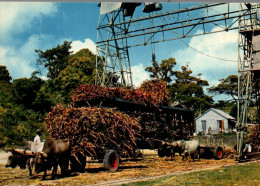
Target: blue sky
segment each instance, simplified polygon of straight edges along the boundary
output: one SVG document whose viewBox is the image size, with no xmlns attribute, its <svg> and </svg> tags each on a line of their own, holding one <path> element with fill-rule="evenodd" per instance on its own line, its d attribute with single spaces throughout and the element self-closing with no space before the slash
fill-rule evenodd
<svg viewBox="0 0 260 186">
<path fill-rule="evenodd" d="M 97 33 L 96 29 L 98 24 L 99 10 L 98 3 L 55 3 L 39 2 L 41 3 L 31 2 L 27 3 L 23 2 L 0 2 L 0 65 L 6 65 L 13 79 L 25 77 L 30 77 L 32 72 L 38 69 L 35 67 L 37 56 L 34 49 L 46 50 L 57 46 L 58 44 L 62 44 L 64 40 L 72 41 L 72 50 L 77 51 L 83 48 L 88 48 L 95 53 L 95 44 L 97 37 Z M 177 62 L 175 70 L 180 70 L 180 67 L 188 63 L 194 75 L 202 72 L 202 78 L 208 80 L 211 86 L 219 83 L 219 79 L 224 78 L 232 74 L 237 74 L 237 63 L 217 60 L 203 55 L 193 50 L 178 40 L 170 42 L 157 44 L 155 46 L 156 58 L 159 63 L 163 59 L 174 57 Z M 237 43 L 238 35 L 236 30 L 228 32 L 190 38 L 184 40 L 189 45 L 206 54 L 227 59 L 237 60 Z M 138 86 L 142 81 L 148 79 L 148 75 L 144 70 L 144 68 L 151 65 L 151 57 L 152 55 L 151 46 L 137 47 L 130 50 L 130 57 L 134 79 L 134 83 Z M 179 4 L 172 4 L 163 3 L 163 10 L 173 8 L 177 8 Z M 181 4 L 181 6 L 190 6 L 190 4 Z M 210 29 L 216 29 L 213 25 Z M 200 30 L 195 31 L 200 33 Z"/>
</svg>

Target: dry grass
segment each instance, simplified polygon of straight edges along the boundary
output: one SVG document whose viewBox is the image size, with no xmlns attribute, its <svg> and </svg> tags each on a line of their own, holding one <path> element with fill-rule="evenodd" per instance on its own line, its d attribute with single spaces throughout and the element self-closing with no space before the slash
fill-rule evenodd
<svg viewBox="0 0 260 186">
<path fill-rule="evenodd" d="M 28 176 L 28 170 L 22 170 L 18 168 L 13 169 L 9 168 L 5 168 L 3 164 L 0 165 L 0 185 L 7 185 L 5 184 L 18 185 L 16 184 L 25 185 L 31 184 L 38 185 L 69 185 L 88 184 L 92 184 L 103 183 L 107 181 L 116 180 L 122 180 L 132 178 L 139 178 L 147 176 L 163 175 L 185 171 L 196 170 L 208 168 L 218 168 L 225 165 L 232 165 L 236 162 L 232 159 L 224 159 L 220 160 L 208 159 L 202 159 L 199 161 L 195 161 L 193 162 L 190 158 L 186 161 L 182 161 L 180 156 L 176 156 L 176 161 L 172 161 L 168 158 L 160 158 L 152 151 L 145 151 L 143 160 L 135 162 L 124 162 L 120 164 L 120 169 L 116 172 L 108 172 L 103 169 L 103 164 L 99 163 L 93 163 L 87 164 L 85 173 L 77 174 L 73 174 L 69 177 L 63 178 L 58 178 L 55 180 L 50 180 L 50 176 L 48 176 L 46 181 L 41 181 L 41 174 L 37 175 L 33 178 L 29 179 Z M 48 172 L 49 175 L 52 172 Z"/>
</svg>

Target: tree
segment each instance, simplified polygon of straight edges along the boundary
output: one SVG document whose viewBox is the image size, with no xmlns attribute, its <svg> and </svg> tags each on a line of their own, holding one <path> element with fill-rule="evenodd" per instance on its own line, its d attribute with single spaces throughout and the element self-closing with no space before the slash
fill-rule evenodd
<svg viewBox="0 0 260 186">
<path fill-rule="evenodd" d="M 237 106 L 235 102 L 233 101 L 218 100 L 216 103 L 214 103 L 213 107 L 218 109 L 222 110 L 235 118 L 237 117 Z"/>
<path fill-rule="evenodd" d="M 218 80 L 221 82 L 216 86 L 213 86 L 209 88 L 208 89 L 209 93 L 212 93 L 216 95 L 223 94 L 231 96 L 234 100 L 238 99 L 236 97 L 238 93 L 238 79 L 236 75 L 229 75 L 227 78 Z"/>
<path fill-rule="evenodd" d="M 33 111 L 33 110 L 29 109 L 25 109 L 23 106 L 19 105 L 15 105 L 13 104 L 11 108 L 6 110 L 1 116 L 0 119 L 0 140 L 6 140 L 8 145 L 14 144 L 18 145 L 21 144 L 24 139 L 28 140 L 32 140 L 34 135 L 35 135 L 35 129 L 40 128 L 44 129 L 44 118 L 42 114 Z"/>
<path fill-rule="evenodd" d="M 96 57 L 89 49 L 83 49 L 81 50 L 75 54 L 71 55 L 67 64 L 68 64 L 60 73 L 57 78 L 54 79 L 53 83 L 56 88 L 61 91 L 63 96 L 67 96 L 69 92 L 74 89 L 80 85 L 90 83 L 94 83 L 95 77 Z"/>
<path fill-rule="evenodd" d="M 44 65 L 44 67 L 48 69 L 48 72 L 47 77 L 51 80 L 55 80 L 53 79 L 57 78 L 61 71 L 67 67 L 68 59 L 71 53 L 69 50 L 71 49 L 71 42 L 66 41 L 65 40 L 63 44 L 51 49 L 47 49 L 46 51 L 39 50 L 35 50 L 38 54 L 39 58 L 37 60 L 37 65 Z"/>
<path fill-rule="evenodd" d="M 1 66 L 0 64 L 0 107 L 3 107 L 1 106 L 5 107 L 4 105 L 8 104 L 10 100 L 11 96 L 11 84 L 10 80 L 12 79 L 10 75 L 9 76 L 9 72 L 5 66 Z M 1 111 L 1 108 L 0 109 Z"/>
<path fill-rule="evenodd" d="M 19 78 L 21 79 L 16 79 L 13 81 L 12 90 L 13 99 L 14 103 L 22 105 L 26 108 L 31 108 L 34 101 L 36 97 L 37 92 L 39 91 L 41 87 L 44 83 L 44 81 L 38 78 L 39 79 L 27 78 Z"/>
<path fill-rule="evenodd" d="M 9 76 L 9 72 L 6 67 L 7 66 L 4 66 L 0 65 L 0 81 L 3 81 L 10 82 L 11 78 L 12 79 L 10 75 Z"/>
<path fill-rule="evenodd" d="M 170 83 L 172 81 L 171 77 L 175 75 L 175 70 L 174 72 L 173 68 L 176 64 L 176 62 L 174 58 L 168 58 L 170 59 L 165 59 L 161 61 L 160 65 L 155 61 L 153 61 L 153 65 L 152 67 L 148 67 L 145 69 L 146 71 L 151 73 L 150 76 L 152 78 L 159 79 L 164 81 L 168 83 Z"/>
<path fill-rule="evenodd" d="M 176 101 L 193 110 L 194 110 L 196 115 L 210 108 L 213 101 L 212 97 L 209 96 L 204 94 L 204 92 L 203 87 L 208 86 L 208 81 L 204 80 L 203 80 L 199 77 L 197 77 L 191 76 L 192 72 L 188 65 L 181 67 L 181 71 L 177 71 L 176 74 L 176 79 L 174 83 L 170 85 L 169 90 L 170 97 L 174 103 Z"/>
</svg>

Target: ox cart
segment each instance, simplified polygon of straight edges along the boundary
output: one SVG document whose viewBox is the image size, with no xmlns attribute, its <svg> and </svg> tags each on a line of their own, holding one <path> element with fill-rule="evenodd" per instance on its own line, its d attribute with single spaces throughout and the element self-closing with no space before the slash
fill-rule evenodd
<svg viewBox="0 0 260 186">
<path fill-rule="evenodd" d="M 219 135 L 210 135 L 206 136 L 197 136 L 192 139 L 196 139 L 199 143 L 200 147 L 200 153 L 202 156 L 207 158 L 214 157 L 214 159 L 218 160 L 223 158 L 224 154 L 224 143 L 223 136 Z"/>
<path fill-rule="evenodd" d="M 213 157 L 217 160 L 222 159 L 224 155 L 223 138 L 222 136 L 213 135 L 209 136 L 203 136 L 189 137 L 189 141 L 182 140 L 180 141 L 176 141 L 171 143 L 162 141 L 161 145 L 158 149 L 158 156 L 161 157 L 171 157 L 171 159 L 174 159 L 175 153 L 179 153 L 180 154 L 185 153 L 182 155 L 186 157 L 185 152 L 190 152 L 191 155 L 194 160 L 195 156 L 195 155 L 199 155 L 201 157 L 209 158 Z"/>
<path fill-rule="evenodd" d="M 119 98 L 89 100 L 89 105 L 102 105 L 102 107 L 82 107 L 82 104 L 76 108 L 66 108 L 62 106 L 57 106 L 48 116 L 47 123 L 49 127 L 49 131 L 51 136 L 56 139 L 61 136 L 67 139 L 70 139 L 72 147 L 74 148 L 72 160 L 72 169 L 79 170 L 84 170 L 88 157 L 91 157 L 89 162 L 103 162 L 105 168 L 110 171 L 115 171 L 119 168 L 119 163 L 126 160 L 136 160 L 140 155 L 136 149 L 156 149 L 161 145 L 160 141 L 173 138 L 172 137 L 179 139 L 189 136 L 194 132 L 194 116 L 192 111 L 180 108 L 161 106 L 157 107 L 123 100 Z M 72 127 L 77 128 L 79 132 L 71 131 Z M 108 125 L 101 121 L 110 121 Z M 121 130 L 126 125 L 128 129 Z M 80 146 L 80 152 L 78 152 L 77 146 Z M 68 121 L 74 121 L 67 125 Z M 126 121 L 128 123 L 122 123 Z"/>
<path fill-rule="evenodd" d="M 159 81 L 153 80 L 150 82 L 145 82 L 139 89 L 129 89 L 113 88 L 91 85 L 92 84 L 82 85 L 75 89 L 71 97 L 73 105 L 65 107 L 58 105 L 49 113 L 46 119 L 48 132 L 53 139 L 69 139 L 72 147 L 73 163 L 76 167 L 84 167 L 86 163 L 86 157 L 90 157 L 95 162 L 103 162 L 106 169 L 113 171 L 118 169 L 119 162 L 124 158 L 129 159 L 136 159 L 136 149 L 155 149 L 159 147 L 162 140 L 166 141 L 169 139 L 182 139 L 194 133 L 194 112 L 183 108 L 170 107 L 166 89 L 166 83 Z"/>
</svg>

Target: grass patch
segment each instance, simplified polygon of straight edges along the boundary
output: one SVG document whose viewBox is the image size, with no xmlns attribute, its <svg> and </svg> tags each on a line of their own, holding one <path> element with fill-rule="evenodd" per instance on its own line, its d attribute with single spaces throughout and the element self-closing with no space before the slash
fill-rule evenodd
<svg viewBox="0 0 260 186">
<path fill-rule="evenodd" d="M 260 166 L 260 162 L 255 162 L 257 163 L 252 163 L 241 165 L 234 166 L 230 167 L 226 167 L 221 169 L 216 170 L 204 171 L 196 172 L 182 175 L 172 176 L 168 176 L 160 178 L 155 180 L 149 181 L 126 184 L 128 186 L 138 186 L 155 185 L 159 186 L 170 185 L 188 185 L 192 184 L 199 185 L 251 185 L 260 185 L 260 172 L 259 174 Z"/>
</svg>

